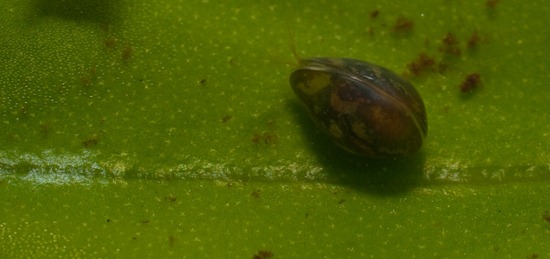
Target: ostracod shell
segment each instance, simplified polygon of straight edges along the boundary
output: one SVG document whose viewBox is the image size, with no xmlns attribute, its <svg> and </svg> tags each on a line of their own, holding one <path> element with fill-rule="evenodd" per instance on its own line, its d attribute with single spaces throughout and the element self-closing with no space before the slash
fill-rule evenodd
<svg viewBox="0 0 550 259">
<path fill-rule="evenodd" d="M 386 68 L 363 61 L 346 58 L 333 58 L 318 57 L 300 60 L 300 66 L 294 70 L 290 76 L 290 84 L 293 90 L 308 110 L 317 126 L 329 136 L 339 146 L 352 153 L 367 157 L 395 157 L 409 155 L 419 151 L 427 134 L 427 118 L 424 104 L 419 94 L 411 84 Z"/>
</svg>

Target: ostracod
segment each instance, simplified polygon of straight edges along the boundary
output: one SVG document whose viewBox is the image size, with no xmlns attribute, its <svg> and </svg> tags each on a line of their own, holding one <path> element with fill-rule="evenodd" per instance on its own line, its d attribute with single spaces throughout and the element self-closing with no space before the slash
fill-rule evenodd
<svg viewBox="0 0 550 259">
<path fill-rule="evenodd" d="M 350 152 L 361 156 L 378 158 L 406 156 L 419 151 L 427 134 L 427 118 L 424 104 L 417 90 L 409 83 L 390 70 L 380 66 L 359 60 L 347 58 L 337 58 L 317 57 L 300 60 L 300 65 L 290 74 L 290 85 L 295 93 L 308 110 L 316 125 L 332 139 L 337 145 Z"/>
</svg>

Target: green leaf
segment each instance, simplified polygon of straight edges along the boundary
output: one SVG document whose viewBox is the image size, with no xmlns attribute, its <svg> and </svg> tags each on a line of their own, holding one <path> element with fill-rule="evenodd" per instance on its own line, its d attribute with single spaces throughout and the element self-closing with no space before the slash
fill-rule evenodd
<svg viewBox="0 0 550 259">
<path fill-rule="evenodd" d="M 0 206 L 0 257 L 80 256 L 85 257 L 165 255 L 196 257 L 313 257 L 503 257 L 533 257 L 548 255 L 550 155 L 550 92 L 545 90 L 548 80 L 548 7 L 542 0 L 525 3 L 500 1 L 347 2 L 237 1 L 220 3 L 205 1 L 123 1 L 29 0 L 0 3 Z M 315 126 L 288 86 L 288 76 L 297 63 L 293 48 L 299 57 L 352 57 L 388 67 L 410 80 L 422 95 L 428 112 L 428 136 L 421 153 L 403 159 L 373 160 L 352 156 L 336 147 Z M 479 74 L 481 84 L 470 92 L 460 92 L 460 86 L 470 74 Z"/>
</svg>

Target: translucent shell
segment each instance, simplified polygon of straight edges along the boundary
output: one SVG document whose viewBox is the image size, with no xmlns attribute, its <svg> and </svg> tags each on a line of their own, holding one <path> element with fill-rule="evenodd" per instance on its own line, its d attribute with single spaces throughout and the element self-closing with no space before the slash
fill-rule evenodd
<svg viewBox="0 0 550 259">
<path fill-rule="evenodd" d="M 294 70 L 290 76 L 290 84 L 293 90 L 309 111 L 315 123 L 339 146 L 355 154 L 367 157 L 393 157 L 409 155 L 419 151 L 427 134 L 427 118 L 424 104 L 419 94 L 412 85 L 388 69 L 373 64 L 358 60 L 345 58 L 329 58 L 319 57 L 300 60 L 300 66 Z"/>
</svg>

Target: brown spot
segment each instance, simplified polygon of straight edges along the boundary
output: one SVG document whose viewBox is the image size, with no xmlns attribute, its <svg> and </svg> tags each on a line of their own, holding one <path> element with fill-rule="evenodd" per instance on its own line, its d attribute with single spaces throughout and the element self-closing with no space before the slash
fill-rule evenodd
<svg viewBox="0 0 550 259">
<path fill-rule="evenodd" d="M 276 126 L 276 120 L 274 119 L 270 119 L 266 124 L 267 127 L 270 128 L 275 128 Z"/>
<path fill-rule="evenodd" d="M 461 54 L 461 50 L 458 46 L 458 41 L 456 37 L 453 33 L 449 32 L 442 38 L 439 50 L 439 51 L 445 54 L 448 54 L 458 56 Z"/>
<path fill-rule="evenodd" d="M 86 148 L 90 148 L 96 146 L 99 142 L 99 136 L 98 136 L 95 134 L 93 135 L 84 141 L 83 140 L 82 145 Z"/>
<path fill-rule="evenodd" d="M 223 123 L 225 123 L 229 121 L 234 117 L 230 115 L 224 115 L 226 116 L 222 117 L 222 119 L 221 119 Z"/>
<path fill-rule="evenodd" d="M 199 79 L 199 84 L 202 85 L 206 85 L 207 81 L 206 79 L 201 79 L 200 81 Z"/>
<path fill-rule="evenodd" d="M 430 48 L 432 43 L 431 42 L 429 38 L 426 38 L 424 41 L 424 47 L 428 49 Z"/>
<path fill-rule="evenodd" d="M 265 132 L 267 133 L 264 133 L 264 143 L 267 144 L 274 144 L 277 140 L 278 138 L 276 134 L 269 133 Z"/>
<path fill-rule="evenodd" d="M 168 239 L 169 243 L 170 246 L 174 246 L 176 241 L 176 237 L 173 235 L 169 235 Z"/>
<path fill-rule="evenodd" d="M 47 122 L 43 122 L 39 124 L 40 130 L 40 132 L 44 138 L 48 138 L 52 130 L 51 124 Z"/>
<path fill-rule="evenodd" d="M 461 92 L 466 93 L 466 92 L 470 92 L 477 88 L 481 83 L 481 79 L 479 74 L 477 73 L 473 73 L 466 76 L 466 77 L 459 87 Z"/>
<path fill-rule="evenodd" d="M 480 41 L 480 37 L 478 32 L 476 31 L 474 31 L 468 40 L 467 45 L 468 48 L 471 49 L 475 48 L 479 43 Z"/>
<path fill-rule="evenodd" d="M 111 29 L 111 24 L 107 23 L 101 23 L 100 28 L 101 28 L 103 32 L 108 33 Z"/>
<path fill-rule="evenodd" d="M 252 142 L 256 144 L 260 143 L 262 136 L 261 134 L 255 133 L 254 133 L 252 137 Z"/>
<path fill-rule="evenodd" d="M 169 196 L 165 196 L 164 199 L 169 202 L 176 202 L 177 198 L 177 196 L 173 195 L 167 195 Z"/>
<path fill-rule="evenodd" d="M 346 202 L 346 200 L 345 199 L 341 199 L 338 201 L 338 205 L 340 205 Z"/>
<path fill-rule="evenodd" d="M 17 111 L 17 116 L 23 117 L 27 117 L 25 116 L 29 115 L 29 104 L 27 103 L 23 104 L 22 103 Z"/>
<path fill-rule="evenodd" d="M 95 81 L 97 73 L 97 69 L 94 67 L 92 67 L 87 71 L 79 78 L 81 86 L 88 87 Z"/>
<path fill-rule="evenodd" d="M 80 80 L 81 85 L 87 87 L 91 85 L 92 81 L 92 79 L 86 76 L 82 76 L 81 75 Z"/>
<path fill-rule="evenodd" d="M 486 3 L 486 7 L 492 9 L 494 9 L 496 6 L 500 1 L 501 0 L 487 0 Z"/>
<path fill-rule="evenodd" d="M 445 61 L 441 61 L 439 64 L 438 62 L 437 69 L 439 73 L 443 73 L 448 70 L 449 66 Z"/>
<path fill-rule="evenodd" d="M 367 34 L 372 37 L 375 36 L 375 30 L 373 26 L 370 26 L 367 30 Z"/>
<path fill-rule="evenodd" d="M 253 190 L 251 193 L 251 197 L 256 198 L 256 199 L 260 198 L 260 190 Z"/>
<path fill-rule="evenodd" d="M 404 33 L 412 31 L 412 30 L 414 27 L 414 22 L 406 17 L 401 16 L 399 17 L 398 17 L 392 28 L 393 32 L 398 33 Z"/>
<path fill-rule="evenodd" d="M 273 253 L 271 251 L 265 250 L 260 250 L 251 258 L 256 259 L 262 259 L 269 258 L 273 257 Z"/>
<path fill-rule="evenodd" d="M 235 67 L 237 64 L 234 58 L 232 57 L 231 56 L 228 60 L 228 62 L 230 66 L 231 67 Z"/>
<path fill-rule="evenodd" d="M 526 258 L 531 259 L 535 259 L 539 258 L 539 254 L 535 253 L 532 253 L 531 255 Z"/>
<path fill-rule="evenodd" d="M 373 10 L 370 14 L 370 18 L 374 19 L 378 17 L 380 13 L 380 11 L 378 10 Z"/>
<path fill-rule="evenodd" d="M 121 57 L 122 61 L 126 62 L 130 60 L 128 59 L 131 59 L 133 55 L 133 50 L 131 46 L 130 45 L 126 45 L 123 49 L 121 53 Z"/>
<path fill-rule="evenodd" d="M 543 213 L 543 218 L 545 221 L 550 223 L 550 213 L 549 211 L 545 211 L 544 215 Z"/>
<path fill-rule="evenodd" d="M 142 224 L 146 224 L 150 223 L 150 220 L 146 219 L 145 219 L 141 221 Z"/>
<path fill-rule="evenodd" d="M 105 38 L 103 43 L 104 43 L 105 48 L 110 49 L 114 49 L 116 46 L 117 41 L 116 38 L 111 36 L 112 37 L 109 37 Z"/>
<path fill-rule="evenodd" d="M 416 76 L 418 76 L 428 71 L 434 71 L 435 59 L 429 56 L 425 53 L 420 53 L 418 57 L 407 65 L 408 68 L 410 73 Z"/>
<path fill-rule="evenodd" d="M 442 42 L 445 45 L 455 45 L 457 44 L 457 40 L 455 35 L 453 33 L 449 32 L 443 37 Z"/>
<path fill-rule="evenodd" d="M 252 137 L 252 142 L 256 144 L 262 143 L 263 142 L 265 144 L 272 144 L 276 143 L 278 138 L 276 134 L 271 133 L 267 132 L 262 133 L 254 133 Z"/>
</svg>

